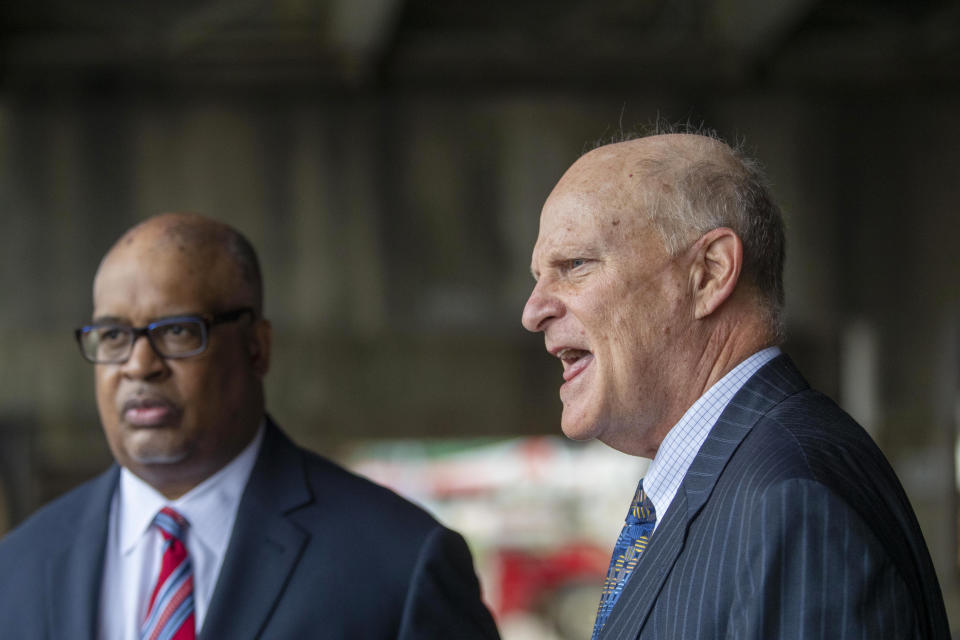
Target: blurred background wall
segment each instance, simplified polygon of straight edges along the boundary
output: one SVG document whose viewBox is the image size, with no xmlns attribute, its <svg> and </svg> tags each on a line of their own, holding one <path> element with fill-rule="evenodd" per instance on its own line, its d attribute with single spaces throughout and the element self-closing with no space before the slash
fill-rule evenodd
<svg viewBox="0 0 960 640">
<path fill-rule="evenodd" d="M 52 497 L 103 469 L 110 461 L 94 409 L 91 371 L 72 345 L 71 329 L 89 317 L 91 279 L 102 254 L 125 228 L 158 211 L 192 210 L 228 221 L 248 234 L 261 253 L 277 350 L 267 388 L 270 411 L 301 443 L 333 455 L 351 439 L 482 437 L 557 434 L 559 368 L 518 322 L 530 284 L 528 264 L 542 202 L 563 171 L 595 141 L 659 121 L 703 123 L 745 146 L 765 164 L 788 221 L 788 349 L 814 384 L 838 399 L 870 430 L 895 466 L 914 504 L 939 572 L 953 626 L 960 627 L 956 463 L 960 378 L 960 214 L 960 2 L 939 0 L 576 0 L 439 3 L 427 0 L 10 1 L 0 7 L 0 534 Z"/>
</svg>

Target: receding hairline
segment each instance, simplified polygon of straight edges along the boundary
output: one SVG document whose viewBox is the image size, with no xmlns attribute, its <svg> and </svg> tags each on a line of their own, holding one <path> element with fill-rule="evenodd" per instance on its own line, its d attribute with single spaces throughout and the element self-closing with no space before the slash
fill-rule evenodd
<svg viewBox="0 0 960 640">
<path fill-rule="evenodd" d="M 660 191 L 670 192 L 675 186 L 675 176 L 700 163 L 714 164 L 733 174 L 745 175 L 745 169 L 736 151 L 720 139 L 699 133 L 664 133 L 612 142 L 595 148 L 581 155 L 563 175 L 555 188 L 558 192 L 569 191 L 588 192 L 604 200 L 608 205 L 635 212 L 642 219 L 643 214 L 649 212 L 650 199 Z M 630 182 L 634 180 L 644 180 L 641 189 Z"/>
<path fill-rule="evenodd" d="M 263 289 L 261 272 L 256 252 L 249 240 L 239 231 L 227 224 L 198 214 L 176 212 L 160 214 L 147 219 L 126 231 L 111 247 L 103 258 L 97 271 L 97 276 L 110 260 L 129 251 L 144 252 L 162 252 L 179 251 L 188 259 L 196 260 L 200 263 L 217 261 L 220 257 L 226 257 L 232 262 L 240 281 L 249 288 L 254 308 L 258 315 L 263 311 Z"/>
<path fill-rule="evenodd" d="M 678 168 L 697 162 L 714 162 L 734 171 L 742 172 L 743 168 L 735 150 L 721 140 L 707 135 L 692 133 L 666 133 L 615 142 L 598 147 L 582 155 L 574 165 L 590 167 L 594 165 L 608 169 L 613 164 L 620 164 L 627 173 L 647 173 L 646 168 L 650 162 L 654 162 Z"/>
<path fill-rule="evenodd" d="M 785 300 L 782 276 L 785 248 L 782 214 L 770 191 L 769 183 L 759 163 L 712 133 L 676 132 L 614 141 L 594 149 L 581 156 L 561 179 L 560 191 L 585 191 L 605 209 L 616 209 L 637 223 L 651 225 L 658 233 L 668 252 L 676 256 L 694 240 L 711 229 L 725 227 L 732 229 L 744 244 L 743 280 L 756 291 L 774 334 L 780 341 L 784 333 L 782 312 Z"/>
</svg>

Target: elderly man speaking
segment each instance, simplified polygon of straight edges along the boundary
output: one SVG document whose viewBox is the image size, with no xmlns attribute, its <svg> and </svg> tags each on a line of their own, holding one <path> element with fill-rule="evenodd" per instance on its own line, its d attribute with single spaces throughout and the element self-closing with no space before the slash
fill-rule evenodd
<svg viewBox="0 0 960 640">
<path fill-rule="evenodd" d="M 35 639 L 210 639 L 295 638 L 372 639 L 496 638 L 498 633 L 482 601 L 468 550 L 462 538 L 404 499 L 294 445 L 265 414 L 263 383 L 270 362 L 271 326 L 263 316 L 261 275 L 254 249 L 244 237 L 226 225 L 194 215 L 168 214 L 149 219 L 121 237 L 102 261 L 93 284 L 93 321 L 76 332 L 82 356 L 94 364 L 97 405 L 107 440 L 117 463 L 108 472 L 48 505 L 0 543 L 0 636 Z"/>
<path fill-rule="evenodd" d="M 603 146 L 584 155 L 565 173 L 544 204 L 531 264 L 536 283 L 522 315 L 526 329 L 544 334 L 546 349 L 563 363 L 562 430 L 573 439 L 596 438 L 621 452 L 654 459 L 633 498 L 602 591 L 593 637 L 602 639 L 949 638 L 941 591 L 915 515 L 891 467 L 863 429 L 829 399 L 811 389 L 778 345 L 782 337 L 784 236 L 781 217 L 755 164 L 711 136 L 670 133 Z"/>
</svg>

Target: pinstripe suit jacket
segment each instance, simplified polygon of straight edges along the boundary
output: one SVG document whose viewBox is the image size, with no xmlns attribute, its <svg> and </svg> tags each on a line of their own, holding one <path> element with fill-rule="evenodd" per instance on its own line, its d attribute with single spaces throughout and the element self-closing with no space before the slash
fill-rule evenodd
<svg viewBox="0 0 960 640">
<path fill-rule="evenodd" d="M 826 397 L 810 389 L 788 357 L 782 355 L 761 368 L 732 399 L 698 453 L 603 630 L 600 640 L 669 639 L 918 638 L 950 639 L 941 592 L 919 527 L 905 494 L 888 462 L 863 429 Z"/>
</svg>

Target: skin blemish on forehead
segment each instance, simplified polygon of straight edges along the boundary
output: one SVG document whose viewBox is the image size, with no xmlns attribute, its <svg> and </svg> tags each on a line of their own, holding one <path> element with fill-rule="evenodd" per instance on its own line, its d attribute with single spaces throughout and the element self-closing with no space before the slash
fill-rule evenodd
<svg viewBox="0 0 960 640">
<path fill-rule="evenodd" d="M 613 219 L 611 224 L 613 225 L 611 226 L 616 226 L 620 224 L 620 220 L 618 219 Z"/>
</svg>

